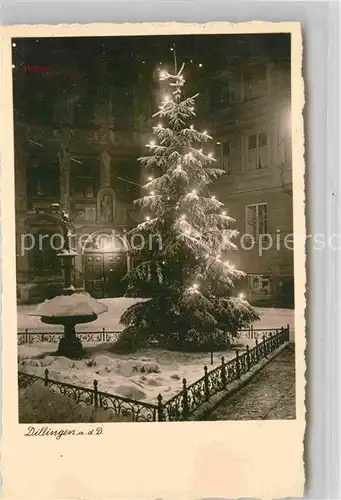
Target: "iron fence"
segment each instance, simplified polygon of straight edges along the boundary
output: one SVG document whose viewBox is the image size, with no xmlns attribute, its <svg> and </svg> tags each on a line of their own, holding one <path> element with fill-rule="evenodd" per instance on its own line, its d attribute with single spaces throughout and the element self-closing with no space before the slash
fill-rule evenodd
<svg viewBox="0 0 341 500">
<path fill-rule="evenodd" d="M 238 338 L 246 338 L 254 340 L 258 340 L 263 339 L 264 336 L 269 337 L 277 334 L 280 329 L 276 328 L 259 329 L 255 329 L 252 325 L 250 328 L 238 330 Z"/>
<path fill-rule="evenodd" d="M 182 391 L 169 400 L 163 403 L 161 394 L 158 398 L 159 415 L 163 421 L 186 421 L 201 406 L 208 401 L 219 392 L 225 390 L 230 383 L 239 379 L 248 372 L 263 359 L 265 359 L 282 345 L 289 341 L 289 326 L 276 329 L 276 334 L 268 336 L 264 333 L 262 342 L 259 343 L 257 337 L 255 347 L 251 348 L 247 345 L 244 353 L 240 355 L 239 350 L 236 350 L 236 357 L 226 363 L 224 357 L 221 358 L 221 365 L 210 371 L 204 366 L 204 376 L 187 387 L 187 380 L 183 378 L 183 387 Z"/>
<path fill-rule="evenodd" d="M 61 395 L 70 397 L 74 402 L 97 408 L 102 408 L 107 410 L 111 410 L 116 414 L 129 419 L 134 422 L 149 422 L 158 420 L 158 409 L 157 405 L 152 404 L 126 398 L 100 391 L 98 387 L 98 380 L 93 380 L 93 389 L 78 386 L 67 383 L 55 381 L 49 378 L 49 371 L 45 368 L 44 377 L 29 374 L 22 372 L 18 372 L 18 385 L 20 389 L 24 389 L 35 383 L 40 383 L 54 392 Z"/>
<path fill-rule="evenodd" d="M 18 339 L 18 345 L 37 343 L 41 342 L 52 343 L 58 343 L 64 334 L 63 331 L 59 332 L 31 332 L 27 329 L 24 330 L 26 331 L 17 333 Z M 79 337 L 82 342 L 115 342 L 122 332 L 113 330 L 107 330 L 104 328 L 100 331 L 76 332 L 77 337 Z M 238 330 L 237 334 L 237 338 L 246 338 L 254 340 L 263 339 L 264 336 L 269 337 L 277 334 L 280 329 L 276 328 L 268 329 L 255 329 L 252 326 L 251 328 Z"/>
<path fill-rule="evenodd" d="M 43 342 L 50 343 L 58 343 L 64 334 L 64 332 L 29 332 L 27 329 L 23 332 L 18 332 L 17 336 L 18 338 L 18 345 L 30 344 Z M 77 337 L 83 342 L 87 343 L 98 342 L 115 342 L 118 338 L 121 333 L 120 331 L 109 331 L 104 328 L 100 331 L 76 332 Z"/>
<path fill-rule="evenodd" d="M 219 392 L 225 390 L 230 383 L 238 380 L 261 361 L 273 353 L 282 345 L 289 342 L 289 326 L 273 330 L 267 335 L 268 330 L 263 330 L 263 335 L 261 343 L 255 338 L 255 345 L 252 349 L 247 345 L 244 353 L 240 354 L 239 350 L 236 350 L 236 357 L 226 363 L 223 355 L 221 359 L 221 364 L 210 372 L 205 364 L 203 377 L 188 386 L 185 378 L 182 382 L 183 386 L 181 391 L 165 403 L 160 393 L 157 399 L 157 404 L 147 403 L 99 391 L 97 379 L 93 383 L 93 389 L 81 387 L 49 379 L 49 372 L 46 368 L 44 378 L 18 371 L 18 387 L 23 389 L 36 382 L 40 382 L 55 392 L 72 398 L 75 402 L 111 410 L 115 413 L 136 422 L 169 421 L 185 421 L 190 419 L 194 412 Z M 63 335 L 54 333 L 48 335 Z"/>
</svg>

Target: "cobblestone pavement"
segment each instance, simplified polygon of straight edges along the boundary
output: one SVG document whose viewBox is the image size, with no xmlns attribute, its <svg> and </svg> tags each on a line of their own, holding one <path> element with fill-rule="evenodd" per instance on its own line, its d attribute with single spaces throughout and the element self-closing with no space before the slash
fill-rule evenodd
<svg viewBox="0 0 341 500">
<path fill-rule="evenodd" d="M 260 372 L 243 388 L 220 405 L 208 418 L 208 420 L 262 420 L 291 419 L 295 419 L 295 355 L 294 344 L 291 344 L 282 352 Z"/>
</svg>

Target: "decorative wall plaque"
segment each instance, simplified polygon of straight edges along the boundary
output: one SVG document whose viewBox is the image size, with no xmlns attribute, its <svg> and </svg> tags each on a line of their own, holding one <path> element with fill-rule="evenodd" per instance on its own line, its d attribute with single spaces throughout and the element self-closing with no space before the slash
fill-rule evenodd
<svg viewBox="0 0 341 500">
<path fill-rule="evenodd" d="M 87 222 L 95 222 L 96 220 L 96 208 L 94 207 L 87 207 L 85 210 L 85 218 Z"/>
</svg>

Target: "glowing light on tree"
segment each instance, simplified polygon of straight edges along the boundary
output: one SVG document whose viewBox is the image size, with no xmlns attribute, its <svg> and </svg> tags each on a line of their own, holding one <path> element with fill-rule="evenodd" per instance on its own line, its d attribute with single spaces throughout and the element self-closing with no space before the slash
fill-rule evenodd
<svg viewBox="0 0 341 500">
<path fill-rule="evenodd" d="M 237 231 L 231 229 L 232 218 L 223 217 L 227 211 L 221 211 L 221 204 L 214 195 L 207 198 L 208 186 L 227 172 L 214 166 L 216 161 L 212 153 L 205 155 L 201 146 L 212 140 L 206 130 L 200 133 L 192 122 L 195 118 L 194 106 L 197 95 L 188 97 L 183 95 L 184 77 L 184 65 L 173 73 L 162 70 L 159 78 L 169 83 L 173 99 L 166 95 L 154 117 L 164 123 L 152 129 L 158 142 L 151 141 L 148 148 L 149 154 L 139 159 L 143 168 L 150 172 L 158 172 L 156 179 L 147 177 L 154 184 L 145 186 L 148 196 L 144 196 L 134 202 L 151 215 L 144 218 L 150 223 L 139 225 L 130 232 L 142 234 L 147 242 L 151 236 L 158 236 L 163 245 L 137 251 L 139 263 L 127 275 L 127 296 L 147 298 L 144 302 L 138 302 L 126 310 L 121 319 L 128 330 L 132 328 L 146 339 L 173 336 L 177 336 L 184 342 L 195 331 L 195 342 L 212 348 L 213 339 L 221 338 L 221 342 L 226 342 L 226 335 L 221 336 L 220 331 L 236 331 L 259 317 L 248 303 L 233 296 L 233 281 L 244 275 L 230 264 L 227 254 L 236 247 L 233 241 Z M 224 263 L 220 260 L 224 254 Z"/>
</svg>

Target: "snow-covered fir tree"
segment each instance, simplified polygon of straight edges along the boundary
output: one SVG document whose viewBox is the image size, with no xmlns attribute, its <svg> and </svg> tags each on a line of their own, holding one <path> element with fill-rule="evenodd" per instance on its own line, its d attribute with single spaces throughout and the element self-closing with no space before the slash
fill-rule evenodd
<svg viewBox="0 0 341 500">
<path fill-rule="evenodd" d="M 136 235 L 134 242 L 145 240 L 140 249 L 134 251 L 135 266 L 127 275 L 127 296 L 146 299 L 133 305 L 122 315 L 121 322 L 127 327 L 120 342 L 139 346 L 156 339 L 169 348 L 195 349 L 210 349 L 225 346 L 229 339 L 227 332 L 234 336 L 237 330 L 257 320 L 258 316 L 249 303 L 232 295 L 234 281 L 244 275 L 229 262 L 229 254 L 236 246 L 233 241 L 238 232 L 230 227 L 234 221 L 228 215 L 222 203 L 209 193 L 210 184 L 224 174 L 224 170 L 216 168 L 214 155 L 206 149 L 211 139 L 207 131 L 198 131 L 194 125 L 196 95 L 185 98 L 182 93 L 185 82 L 183 74 L 184 65 L 174 75 L 164 71 L 160 73 L 160 79 L 169 83 L 170 95 L 165 96 L 159 110 L 154 116 L 158 121 L 153 129 L 153 138 L 147 146 L 149 154 L 139 159 L 146 172 L 147 181 L 143 188 L 146 195 L 135 201 L 146 219 L 130 232 Z"/>
</svg>

